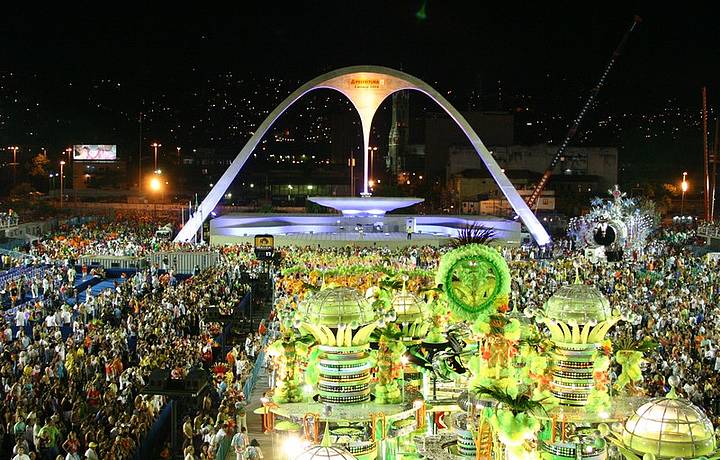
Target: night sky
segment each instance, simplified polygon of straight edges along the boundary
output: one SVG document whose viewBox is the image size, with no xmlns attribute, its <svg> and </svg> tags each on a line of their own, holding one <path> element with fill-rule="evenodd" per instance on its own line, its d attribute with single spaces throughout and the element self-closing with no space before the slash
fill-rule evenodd
<svg viewBox="0 0 720 460">
<path fill-rule="evenodd" d="M 210 73 L 228 71 L 257 76 L 272 75 L 305 81 L 331 69 L 349 65 L 373 64 L 399 68 L 441 88 L 469 94 L 480 83 L 487 88 L 497 86 L 534 94 L 562 94 L 566 105 L 556 108 L 563 119 L 571 119 L 600 74 L 611 53 L 637 13 L 644 19 L 633 35 L 600 96 L 598 110 L 605 114 L 659 110 L 668 106 L 700 111 L 700 86 L 709 86 L 711 107 L 720 102 L 720 34 L 715 14 L 688 5 L 626 2 L 616 5 L 606 2 L 554 2 L 551 8 L 540 2 L 426 1 L 426 20 L 416 15 L 424 1 L 379 1 L 239 2 L 220 7 L 216 2 L 197 2 L 181 6 L 171 4 L 127 7 L 121 2 L 76 6 L 24 6 L 18 2 L 5 5 L 0 24 L 0 72 L 21 75 L 35 73 L 47 77 L 46 93 L 53 95 L 56 82 L 69 76 L 76 80 L 109 77 L 123 79 L 141 99 L 147 94 L 187 83 L 182 80 L 191 68 Z M 8 135 L 0 130 L 0 142 L 10 142 Z M 72 99 L 62 102 L 72 107 Z"/>
<path fill-rule="evenodd" d="M 16 7 L 17 1 L 5 6 L 0 28 L 1 50 L 0 69 L 79 73 L 99 76 L 123 74 L 170 84 L 165 76 L 195 66 L 218 71 L 228 70 L 289 75 L 301 79 L 310 79 L 320 72 L 347 65 L 378 64 L 397 67 L 449 86 L 474 85 L 473 76 L 483 75 L 530 88 L 543 84 L 546 75 L 592 85 L 635 13 L 645 18 L 618 63 L 607 92 L 617 91 L 631 107 L 654 105 L 663 98 L 679 97 L 685 103 L 692 103 L 702 83 L 716 88 L 720 72 L 720 34 L 715 15 L 682 5 L 660 6 L 656 1 L 649 10 L 626 1 L 621 7 L 603 2 L 560 2 L 550 9 L 541 2 L 465 2 L 428 0 L 425 21 L 415 17 L 423 1 L 415 1 L 235 2 L 230 7 L 209 7 L 217 2 L 193 2 L 191 7 L 125 7 L 118 1 L 111 6 L 72 8 L 64 1 L 62 7 Z"/>
</svg>

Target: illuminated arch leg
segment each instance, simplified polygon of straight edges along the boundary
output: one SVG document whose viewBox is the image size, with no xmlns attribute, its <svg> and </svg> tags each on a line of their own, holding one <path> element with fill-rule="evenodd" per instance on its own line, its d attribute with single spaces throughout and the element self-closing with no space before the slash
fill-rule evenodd
<svg viewBox="0 0 720 460">
<path fill-rule="evenodd" d="M 440 94 L 426 83 L 410 75 L 388 68 L 372 66 L 356 66 L 336 70 L 320 76 L 303 85 L 284 100 L 262 123 L 200 205 L 198 210 L 186 223 L 176 237 L 174 241 L 188 241 L 192 240 L 202 224 L 218 203 L 263 136 L 282 113 L 305 94 L 315 89 L 326 88 L 337 90 L 348 97 L 360 115 L 363 131 L 364 181 L 364 190 L 367 191 L 368 167 L 367 161 L 370 126 L 374 115 L 381 102 L 389 95 L 399 90 L 408 89 L 420 91 L 428 96 L 441 106 L 463 131 L 482 160 L 488 168 L 493 178 L 537 243 L 543 245 L 550 241 L 550 237 L 511 183 L 465 118 Z"/>
</svg>

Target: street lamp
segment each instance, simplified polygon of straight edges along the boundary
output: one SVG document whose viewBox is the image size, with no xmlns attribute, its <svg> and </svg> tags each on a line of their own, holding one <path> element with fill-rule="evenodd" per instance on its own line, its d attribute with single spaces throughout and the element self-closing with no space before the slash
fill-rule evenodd
<svg viewBox="0 0 720 460">
<path fill-rule="evenodd" d="M 64 165 L 67 163 L 63 160 L 61 161 L 60 162 L 60 207 L 63 208 L 64 190 Z"/>
<path fill-rule="evenodd" d="M 16 155 L 19 148 L 18 146 L 10 146 L 6 148 L 13 151 L 13 160 L 12 164 L 13 168 L 13 185 L 16 185 L 16 180 L 17 160 Z"/>
<path fill-rule="evenodd" d="M 158 151 L 158 147 L 161 147 L 161 144 L 155 142 L 150 146 L 154 148 L 154 170 L 157 170 L 158 168 L 158 157 L 157 159 Z"/>
<path fill-rule="evenodd" d="M 150 179 L 149 184 L 150 190 L 155 194 L 153 210 L 153 217 L 155 218 L 157 215 L 157 209 L 158 195 L 163 189 L 163 185 L 161 181 L 162 178 L 157 170 L 154 174 Z"/>
<path fill-rule="evenodd" d="M 180 153 L 181 147 L 177 146 L 179 147 L 176 147 L 177 151 L 177 162 L 179 166 L 180 163 Z"/>
<path fill-rule="evenodd" d="M 370 155 L 370 178 L 372 179 L 374 176 L 374 154 L 378 149 L 378 147 L 370 147 L 368 148 Z"/>
<path fill-rule="evenodd" d="M 686 179 L 686 177 L 688 173 L 687 172 L 683 172 L 683 177 L 681 185 L 682 194 L 681 201 L 681 218 L 684 214 L 684 199 L 685 193 L 688 189 L 688 183 Z"/>
<path fill-rule="evenodd" d="M 353 152 L 351 150 L 351 156 L 349 160 L 348 161 L 348 165 L 350 168 L 350 174 L 351 178 L 350 183 L 350 190 L 351 196 L 354 196 L 354 189 L 355 183 L 354 172 L 355 164 L 356 164 Z"/>
</svg>

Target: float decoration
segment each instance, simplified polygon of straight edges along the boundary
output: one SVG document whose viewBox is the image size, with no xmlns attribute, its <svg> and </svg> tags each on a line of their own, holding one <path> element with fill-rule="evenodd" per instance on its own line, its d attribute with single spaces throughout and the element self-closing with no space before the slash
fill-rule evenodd
<svg viewBox="0 0 720 460">
<path fill-rule="evenodd" d="M 480 397 L 488 397 L 498 402 L 497 408 L 486 408 L 483 415 L 487 420 L 500 441 L 507 447 L 509 458 L 530 460 L 540 458 L 536 447 L 537 432 L 541 429 L 541 424 L 536 414 L 544 412 L 544 408 L 540 402 L 534 400 L 527 394 L 512 395 L 496 387 L 476 387 L 475 390 Z"/>
<path fill-rule="evenodd" d="M 647 238 L 660 224 L 659 214 L 651 201 L 640 201 L 634 198 L 629 198 L 615 185 L 613 189 L 608 191 L 612 199 L 595 198 L 591 202 L 592 207 L 590 212 L 578 218 L 571 218 L 568 229 L 568 236 L 574 239 L 578 248 L 616 248 L 624 250 L 641 250 L 645 247 Z"/>
<path fill-rule="evenodd" d="M 716 455 L 716 443 L 713 425 L 703 411 L 689 401 L 677 397 L 673 387 L 666 397 L 654 398 L 637 409 L 621 428 L 609 436 L 610 441 L 619 447 L 624 456 L 630 460 L 648 459 L 701 458 Z"/>
<path fill-rule="evenodd" d="M 611 309 L 607 300 L 595 287 L 577 283 L 562 287 L 545 303 L 543 322 L 549 328 L 554 347 L 551 356 L 553 361 L 551 391 L 558 399 L 561 405 L 578 406 L 589 405 L 588 409 L 595 412 L 607 410 L 609 404 L 607 371 L 610 363 L 606 348 L 600 346 L 611 327 L 620 320 L 620 315 L 611 316 Z"/>
<path fill-rule="evenodd" d="M 358 403 L 370 401 L 371 363 L 368 352 L 370 336 L 377 325 L 375 321 L 378 314 L 356 290 L 345 287 L 329 287 L 314 294 L 305 302 L 300 305 L 296 319 L 300 330 L 311 334 L 319 344 L 318 369 L 318 391 L 321 401 L 327 403 Z"/>
<path fill-rule="evenodd" d="M 273 398 L 276 403 L 298 402 L 302 401 L 303 396 L 300 388 L 299 373 L 297 367 L 299 363 L 296 347 L 296 340 L 294 336 L 288 333 L 283 335 L 280 339 L 276 340 L 268 349 L 268 355 L 277 363 L 277 374 L 276 383 L 273 394 Z"/>
<path fill-rule="evenodd" d="M 431 459 L 504 459 L 603 460 L 617 455 L 617 449 L 608 452 L 605 440 L 611 440 L 630 460 L 639 460 L 644 453 L 622 446 L 622 434 L 612 435 L 605 421 L 622 431 L 622 423 L 646 400 L 633 396 L 609 394 L 610 383 L 630 394 L 641 377 L 641 344 L 616 343 L 616 354 L 607 336 L 621 316 L 595 287 L 578 283 L 560 287 L 541 309 L 516 304 L 509 312 L 510 275 L 504 259 L 493 248 L 472 244 L 449 251 L 441 260 L 433 288 L 426 279 L 414 278 L 398 269 L 390 273 L 364 268 L 298 271 L 290 278 L 281 280 L 290 294 L 279 300 L 282 338 L 272 353 L 278 357 L 289 349 L 295 353 L 283 358 L 295 374 L 279 373 L 285 380 L 274 398 L 280 405 L 270 411 L 296 423 L 304 413 L 318 414 L 317 421 L 329 426 L 329 442 L 361 460 L 374 460 L 381 451 L 383 458 L 411 458 L 419 452 Z M 301 379 L 319 394 L 295 403 L 283 402 L 299 396 L 298 385 Z M 608 371 L 613 358 L 623 367 L 617 382 L 609 382 Z M 478 388 L 465 402 L 458 394 L 464 388 Z M 301 339 L 287 330 L 294 328 L 302 334 Z"/>
<path fill-rule="evenodd" d="M 618 350 L 615 357 L 618 364 L 622 365 L 622 370 L 615 383 L 614 388 L 620 391 L 630 384 L 631 390 L 635 390 L 635 383 L 642 381 L 642 371 L 641 366 L 644 361 L 644 354 L 653 351 L 659 344 L 646 336 L 643 340 L 639 341 L 633 340 L 623 341 L 619 341 L 617 345 Z"/>
<path fill-rule="evenodd" d="M 465 320 L 472 320 L 479 315 L 494 313 L 499 307 L 508 304 L 510 289 L 510 275 L 506 260 L 496 250 L 487 246 L 475 244 L 469 244 L 453 250 L 445 254 L 441 259 L 436 278 L 436 284 L 440 285 L 447 298 L 449 309 L 458 317 Z"/>
</svg>

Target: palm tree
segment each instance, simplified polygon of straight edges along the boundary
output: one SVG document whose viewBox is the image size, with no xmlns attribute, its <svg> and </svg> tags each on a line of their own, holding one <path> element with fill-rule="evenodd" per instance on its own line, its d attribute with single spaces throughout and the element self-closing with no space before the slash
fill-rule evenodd
<svg viewBox="0 0 720 460">
<path fill-rule="evenodd" d="M 488 244 L 495 239 L 496 234 L 494 229 L 475 222 L 473 222 L 465 226 L 458 231 L 458 236 L 451 241 L 451 247 L 456 248 L 469 244 Z"/>
</svg>

